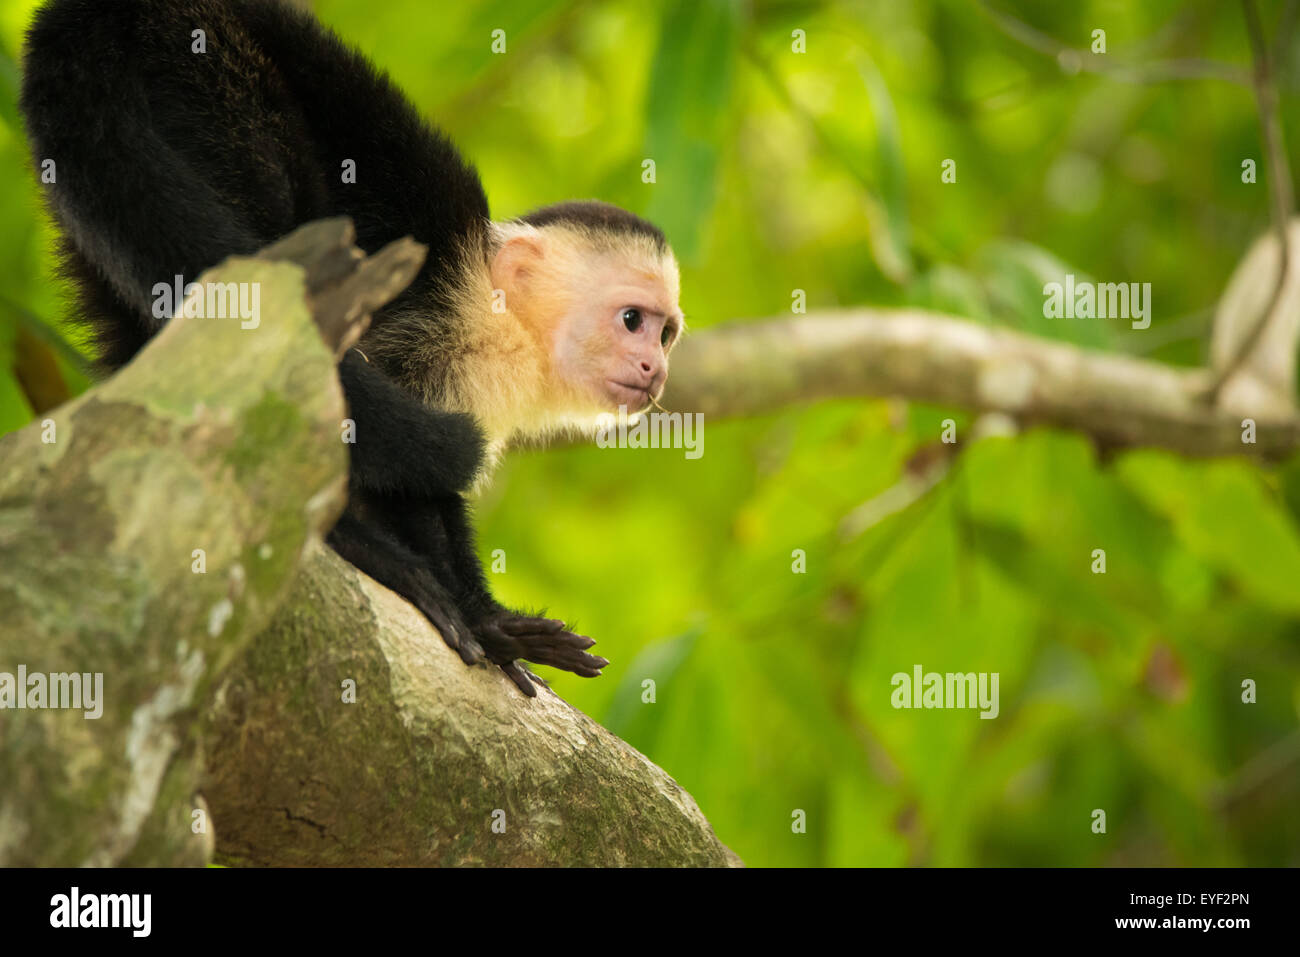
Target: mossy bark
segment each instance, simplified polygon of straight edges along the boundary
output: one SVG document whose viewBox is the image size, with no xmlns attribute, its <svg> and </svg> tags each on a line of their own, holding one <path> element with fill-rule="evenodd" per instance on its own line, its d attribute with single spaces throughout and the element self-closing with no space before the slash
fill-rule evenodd
<svg viewBox="0 0 1300 957">
<path fill-rule="evenodd" d="M 305 543 L 327 530 L 345 501 L 346 451 L 337 437 L 344 406 L 331 353 L 319 336 L 304 300 L 303 269 L 289 263 L 232 259 L 204 278 L 260 285 L 261 307 L 257 328 L 242 328 L 239 319 L 177 318 L 120 374 L 0 443 L 0 672 L 103 674 L 102 716 L 88 719 L 84 709 L 5 708 L 0 721 L 0 865 L 112 865 L 122 863 L 204 863 L 211 836 L 193 828 L 201 750 L 193 728 L 217 673 L 235 659 L 279 605 Z"/>
<path fill-rule="evenodd" d="M 549 865 L 718 866 L 739 862 L 717 839 L 692 798 L 653 763 L 548 690 L 526 700 L 495 666 L 466 667 L 411 606 L 321 547 L 312 548 L 282 610 L 220 685 L 204 736 L 210 757 L 203 792 L 215 811 L 219 859 L 229 863 L 325 865 Z"/>
</svg>

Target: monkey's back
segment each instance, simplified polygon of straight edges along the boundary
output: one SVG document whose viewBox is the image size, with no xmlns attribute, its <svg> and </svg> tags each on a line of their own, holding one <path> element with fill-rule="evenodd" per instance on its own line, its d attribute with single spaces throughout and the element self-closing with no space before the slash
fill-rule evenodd
<svg viewBox="0 0 1300 957">
<path fill-rule="evenodd" d="M 359 246 L 368 252 L 406 234 L 430 246 L 428 259 L 419 277 L 390 310 L 413 301 L 439 299 L 459 253 L 457 237 L 476 234 L 487 223 L 488 205 L 477 175 L 444 136 L 428 126 L 389 80 L 308 15 L 275 0 L 52 0 L 38 11 L 27 38 L 21 104 L 35 161 L 54 160 L 54 182 L 46 186 L 48 206 L 61 227 L 64 268 L 79 288 L 78 318 L 93 326 L 104 364 L 114 368 L 129 361 L 161 324 L 152 314 L 152 288 L 179 275 L 187 282 L 231 254 L 249 254 L 312 219 L 341 214 L 354 218 Z M 355 182 L 344 182 L 344 161 L 355 163 Z"/>
</svg>

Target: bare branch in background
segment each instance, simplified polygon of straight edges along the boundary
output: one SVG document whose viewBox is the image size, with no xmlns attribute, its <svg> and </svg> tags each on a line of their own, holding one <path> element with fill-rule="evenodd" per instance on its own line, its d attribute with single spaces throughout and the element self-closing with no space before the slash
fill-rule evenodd
<svg viewBox="0 0 1300 957">
<path fill-rule="evenodd" d="M 1227 383 L 1255 352 L 1275 315 L 1280 315 L 1283 310 L 1279 308 L 1287 282 L 1291 255 L 1288 233 L 1293 207 L 1291 173 L 1283 139 L 1275 80 L 1268 50 L 1254 0 L 1243 0 L 1243 8 L 1254 61 L 1253 81 L 1261 124 L 1261 132 L 1268 166 L 1266 174 L 1269 191 L 1271 219 L 1277 244 L 1277 266 L 1270 296 L 1249 331 L 1237 341 L 1230 343 L 1231 351 L 1216 367 L 1216 377 L 1211 389 L 1211 397 L 1217 401 Z M 1278 346 L 1294 353 L 1298 328 Z"/>
<path fill-rule="evenodd" d="M 1254 454 L 1279 459 L 1300 447 L 1300 414 L 1265 407 L 1257 416 L 1257 444 L 1242 444 L 1242 415 L 1210 407 L 1204 402 L 1209 370 L 1176 368 L 1162 363 L 1092 350 L 921 310 L 864 308 L 812 314 L 797 318 L 730 322 L 693 334 L 680 347 L 663 401 L 665 408 L 722 418 L 768 413 L 801 401 L 862 396 L 896 396 L 971 410 L 1004 413 L 1023 425 L 1045 424 L 1084 432 L 1109 449 L 1149 445 L 1195 456 Z"/>
<path fill-rule="evenodd" d="M 1056 59 L 1061 68 L 1071 72 L 1085 72 L 1104 76 L 1118 81 L 1148 84 L 1178 80 L 1215 79 L 1246 86 L 1251 82 L 1248 73 L 1235 65 L 1202 58 L 1185 58 L 1131 63 L 1122 61 L 1109 54 L 1097 54 L 1065 44 L 1008 13 L 994 7 L 986 0 L 982 0 L 978 8 L 987 14 L 1004 34 L 1032 49 Z"/>
</svg>

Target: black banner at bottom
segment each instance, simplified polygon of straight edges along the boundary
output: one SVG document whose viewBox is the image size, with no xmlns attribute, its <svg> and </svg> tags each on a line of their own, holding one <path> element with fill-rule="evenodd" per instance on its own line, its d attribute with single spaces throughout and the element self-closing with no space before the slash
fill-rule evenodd
<svg viewBox="0 0 1300 957">
<path fill-rule="evenodd" d="M 395 933 L 424 937 L 433 946 L 460 921 L 500 915 L 515 925 L 503 933 L 531 936 L 524 927 L 593 935 L 589 943 L 612 942 L 607 934 L 628 922 L 669 935 L 677 924 L 693 942 L 713 929 L 733 942 L 747 930 L 766 936 L 788 924 L 796 932 L 834 933 L 838 924 L 857 937 L 873 926 L 884 932 L 920 933 L 918 940 L 1036 941 L 1044 931 L 1064 939 L 1130 938 L 1148 943 L 1200 939 L 1225 947 L 1256 933 L 1294 932 L 1298 882 L 1295 870 L 1161 869 L 1087 870 L 742 870 L 738 871 L 590 870 L 428 870 L 312 869 L 252 870 L 213 868 L 189 870 L 0 870 L 0 918 L 6 943 L 75 936 L 80 947 L 96 940 L 121 946 L 149 940 L 217 945 L 283 937 L 297 944 L 373 943 Z"/>
</svg>

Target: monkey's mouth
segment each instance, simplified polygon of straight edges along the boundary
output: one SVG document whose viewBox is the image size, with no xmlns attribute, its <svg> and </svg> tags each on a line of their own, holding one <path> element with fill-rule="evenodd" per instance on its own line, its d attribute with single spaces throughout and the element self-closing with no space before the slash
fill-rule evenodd
<svg viewBox="0 0 1300 957">
<path fill-rule="evenodd" d="M 607 393 L 615 407 L 626 406 L 629 412 L 638 412 L 650 406 L 653 398 L 648 388 L 620 382 L 613 380 L 607 380 Z"/>
</svg>

